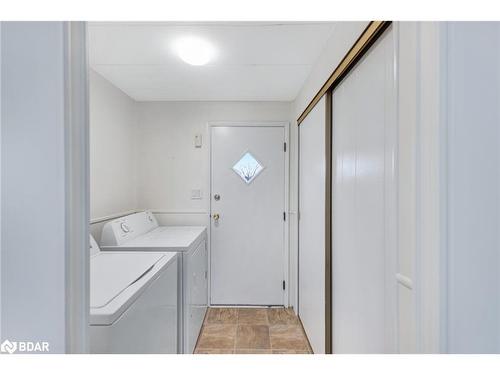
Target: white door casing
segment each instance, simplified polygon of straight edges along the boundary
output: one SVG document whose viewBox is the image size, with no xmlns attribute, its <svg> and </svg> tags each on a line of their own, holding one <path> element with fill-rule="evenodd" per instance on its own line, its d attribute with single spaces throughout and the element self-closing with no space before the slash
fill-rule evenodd
<svg viewBox="0 0 500 375">
<path fill-rule="evenodd" d="M 210 125 L 211 139 L 211 195 L 210 199 L 211 211 L 211 256 L 211 305 L 287 305 L 283 283 L 287 278 L 288 269 L 286 245 L 286 222 L 283 218 L 287 211 L 286 153 L 284 149 L 286 134 L 286 123 L 244 124 L 219 123 Z M 255 177 L 246 180 L 233 169 L 239 160 L 248 153 L 261 164 L 261 168 L 257 168 Z M 220 215 L 218 220 L 212 217 L 216 214 Z M 215 199 L 215 194 L 221 198 Z"/>
</svg>

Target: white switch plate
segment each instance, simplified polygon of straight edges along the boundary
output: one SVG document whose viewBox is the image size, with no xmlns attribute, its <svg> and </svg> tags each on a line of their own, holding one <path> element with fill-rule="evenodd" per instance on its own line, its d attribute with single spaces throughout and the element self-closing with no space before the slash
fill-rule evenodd
<svg viewBox="0 0 500 375">
<path fill-rule="evenodd" d="M 201 189 L 194 189 L 192 190 L 191 191 L 191 199 L 196 200 L 202 199 L 202 193 Z"/>
<path fill-rule="evenodd" d="M 196 134 L 195 137 L 195 141 L 194 141 L 196 149 L 197 148 L 201 148 L 202 146 L 202 135 L 200 134 Z"/>
</svg>

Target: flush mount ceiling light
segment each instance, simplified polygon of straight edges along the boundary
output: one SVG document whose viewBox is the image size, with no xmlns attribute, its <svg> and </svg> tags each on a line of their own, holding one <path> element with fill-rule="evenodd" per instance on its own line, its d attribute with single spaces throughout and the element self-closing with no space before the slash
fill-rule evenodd
<svg viewBox="0 0 500 375">
<path fill-rule="evenodd" d="M 175 45 L 175 49 L 180 58 L 185 62 L 191 65 L 199 66 L 207 64 L 214 56 L 214 49 L 211 44 L 207 42 L 207 41 L 197 37 L 185 37 L 178 40 Z"/>
</svg>

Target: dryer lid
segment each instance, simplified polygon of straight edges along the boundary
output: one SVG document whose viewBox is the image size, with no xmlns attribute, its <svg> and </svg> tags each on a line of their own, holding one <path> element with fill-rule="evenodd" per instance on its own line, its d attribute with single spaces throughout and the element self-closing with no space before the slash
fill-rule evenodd
<svg viewBox="0 0 500 375">
<path fill-rule="evenodd" d="M 193 246 L 197 244 L 206 232 L 206 228 L 202 226 L 162 226 L 155 229 L 134 239 L 124 243 L 118 248 L 115 250 L 150 251 L 176 251 L 180 252 L 187 251 Z"/>
<path fill-rule="evenodd" d="M 90 267 L 90 308 L 100 308 L 105 306 L 131 285 L 144 277 L 148 277 L 148 273 L 159 260 L 164 256 L 163 254 L 141 253 L 101 253 L 91 258 Z"/>
</svg>

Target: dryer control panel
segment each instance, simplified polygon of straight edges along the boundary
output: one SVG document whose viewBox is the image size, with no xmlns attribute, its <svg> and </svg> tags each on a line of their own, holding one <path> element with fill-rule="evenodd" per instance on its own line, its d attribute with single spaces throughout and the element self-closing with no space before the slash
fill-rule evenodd
<svg viewBox="0 0 500 375">
<path fill-rule="evenodd" d="M 101 246 L 119 246 L 158 227 L 157 220 L 151 211 L 145 211 L 112 220 L 104 225 L 102 232 L 101 241 Z"/>
</svg>

